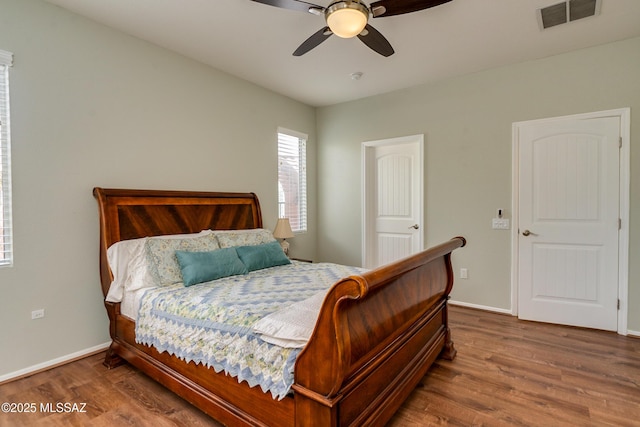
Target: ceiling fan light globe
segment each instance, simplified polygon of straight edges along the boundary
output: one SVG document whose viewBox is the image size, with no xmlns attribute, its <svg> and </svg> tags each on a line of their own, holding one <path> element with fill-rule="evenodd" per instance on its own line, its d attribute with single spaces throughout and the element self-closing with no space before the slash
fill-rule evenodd
<svg viewBox="0 0 640 427">
<path fill-rule="evenodd" d="M 367 24 L 369 11 L 367 7 L 359 2 L 342 1 L 331 4 L 326 10 L 326 20 L 327 24 L 333 33 L 338 36 L 344 38 L 351 38 L 356 36 L 363 31 Z"/>
</svg>

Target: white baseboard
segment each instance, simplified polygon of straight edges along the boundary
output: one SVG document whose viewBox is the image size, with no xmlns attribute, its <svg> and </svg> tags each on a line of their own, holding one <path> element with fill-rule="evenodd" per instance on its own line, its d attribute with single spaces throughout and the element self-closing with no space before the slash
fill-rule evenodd
<svg viewBox="0 0 640 427">
<path fill-rule="evenodd" d="M 513 315 L 512 311 L 508 309 L 496 308 L 497 307 L 486 306 L 457 301 L 453 300 L 448 300 L 448 304 L 465 307 L 472 308 L 480 310 L 494 312 L 504 314 Z"/>
<path fill-rule="evenodd" d="M 635 337 L 636 338 L 640 338 L 640 331 L 637 331 L 627 330 L 627 336 Z"/>
<path fill-rule="evenodd" d="M 80 359 L 105 350 L 111 345 L 111 340 L 109 342 L 97 345 L 93 347 L 85 349 L 51 360 L 16 371 L 6 374 L 0 376 L 0 385 L 7 382 L 31 375 Z"/>
</svg>

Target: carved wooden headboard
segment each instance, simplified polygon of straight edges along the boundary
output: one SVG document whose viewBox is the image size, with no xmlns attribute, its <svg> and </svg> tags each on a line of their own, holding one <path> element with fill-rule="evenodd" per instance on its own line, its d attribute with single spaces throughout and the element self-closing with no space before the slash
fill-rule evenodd
<svg viewBox="0 0 640 427">
<path fill-rule="evenodd" d="M 113 278 L 107 262 L 106 253 L 108 247 L 114 243 L 123 240 L 160 235 L 194 233 L 207 229 L 227 230 L 262 228 L 262 217 L 258 197 L 253 193 L 198 192 L 119 189 L 107 189 L 95 187 L 93 193 L 99 204 L 100 226 L 100 270 L 102 290 L 105 297 Z"/>
</svg>

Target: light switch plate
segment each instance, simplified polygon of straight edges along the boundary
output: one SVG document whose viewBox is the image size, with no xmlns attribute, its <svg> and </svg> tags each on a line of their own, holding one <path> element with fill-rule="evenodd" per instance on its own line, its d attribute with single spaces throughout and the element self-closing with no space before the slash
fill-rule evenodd
<svg viewBox="0 0 640 427">
<path fill-rule="evenodd" d="M 510 223 L 509 219 L 501 218 L 493 218 L 492 221 L 492 228 L 495 229 L 507 230 L 510 229 Z"/>
</svg>

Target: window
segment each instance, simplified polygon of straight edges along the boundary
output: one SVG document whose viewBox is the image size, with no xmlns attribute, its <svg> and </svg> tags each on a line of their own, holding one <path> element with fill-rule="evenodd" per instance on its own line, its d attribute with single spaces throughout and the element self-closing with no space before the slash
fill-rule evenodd
<svg viewBox="0 0 640 427">
<path fill-rule="evenodd" d="M 293 232 L 305 232 L 307 228 L 306 161 L 306 146 L 307 136 L 296 132 L 279 128 L 278 133 L 278 195 L 279 218 L 288 218 Z"/>
<path fill-rule="evenodd" d="M 8 69 L 12 64 L 13 55 L 9 52 L 0 50 L 0 266 L 12 265 L 13 260 L 12 239 L 11 212 L 11 197 L 10 142 L 9 109 L 9 79 Z"/>
</svg>

